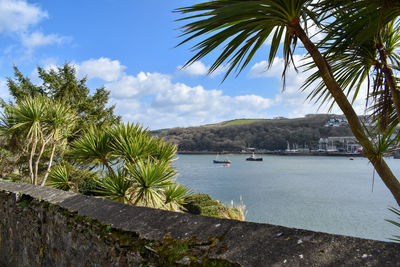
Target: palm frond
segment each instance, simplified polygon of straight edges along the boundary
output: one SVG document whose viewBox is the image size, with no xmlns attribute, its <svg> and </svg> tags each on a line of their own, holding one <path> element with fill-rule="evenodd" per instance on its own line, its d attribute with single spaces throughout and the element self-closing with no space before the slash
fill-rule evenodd
<svg viewBox="0 0 400 267">
<path fill-rule="evenodd" d="M 123 203 L 127 203 L 131 204 L 130 199 L 129 193 L 132 186 L 132 181 L 129 179 L 127 179 L 125 170 L 122 168 L 118 168 L 117 172 L 109 173 L 104 177 L 97 179 L 98 189 L 94 191 L 99 194 L 104 198 L 105 198 Z"/>
<path fill-rule="evenodd" d="M 193 194 L 193 192 L 189 187 L 181 185 L 182 184 L 177 183 L 173 183 L 173 184 L 167 186 L 164 191 L 165 199 L 165 204 L 169 210 L 176 211 L 184 210 L 182 205 L 186 204 L 186 199 Z"/>
<path fill-rule="evenodd" d="M 184 67 L 189 65 L 201 59 L 213 51 L 218 47 L 223 47 L 220 54 L 209 69 L 209 74 L 218 69 L 222 65 L 227 65 L 227 69 L 224 80 L 228 77 L 230 73 L 235 72 L 239 75 L 242 70 L 248 65 L 255 54 L 270 36 L 272 39 L 268 58 L 269 66 L 273 63 L 276 54 L 283 40 L 284 46 L 283 50 L 285 66 L 283 74 L 285 78 L 285 72 L 290 63 L 293 63 L 292 55 L 295 47 L 297 38 L 289 28 L 290 23 L 299 19 L 300 17 L 305 18 L 307 14 L 311 15 L 311 11 L 306 9 L 312 1 L 303 0 L 297 1 L 264 0 L 262 1 L 242 1 L 236 0 L 232 1 L 220 0 L 215 0 L 202 3 L 174 10 L 184 15 L 191 14 L 178 20 L 183 21 L 190 20 L 191 22 L 182 27 L 183 34 L 180 36 L 185 38 L 178 46 L 206 35 L 207 37 L 192 47 L 192 51 L 196 51 L 195 55 L 187 61 Z M 314 20 L 317 15 L 315 14 L 310 17 Z"/>
<path fill-rule="evenodd" d="M 392 224 L 397 227 L 400 227 L 400 210 L 393 207 L 388 209 L 397 216 L 397 221 L 388 219 L 386 219 L 384 220 Z M 400 242 L 400 236 L 396 235 L 394 235 L 390 240 L 397 242 Z"/>
<path fill-rule="evenodd" d="M 134 181 L 135 193 L 133 197 L 135 205 L 140 205 L 157 208 L 160 208 L 164 206 L 163 190 L 172 183 L 172 179 L 176 173 L 174 167 L 168 162 L 138 159 L 134 165 L 127 163 L 125 166 L 127 172 L 130 178 Z"/>
<path fill-rule="evenodd" d="M 125 123 L 121 123 L 114 127 L 109 131 L 111 138 L 110 146 L 116 156 L 122 157 L 126 162 L 130 162 L 132 163 L 141 158 L 147 158 L 152 154 L 151 137 L 150 137 L 147 129 L 143 129 L 142 125 L 136 124 Z"/>
<path fill-rule="evenodd" d="M 87 130 L 82 137 L 76 140 L 71 144 L 71 148 L 68 154 L 72 158 L 81 162 L 87 163 L 93 166 L 101 166 L 106 167 L 112 173 L 111 163 L 114 158 L 112 150 L 110 145 L 112 138 L 110 134 L 108 129 L 100 129 L 96 127 L 92 126 Z"/>
<path fill-rule="evenodd" d="M 74 190 L 78 187 L 71 181 L 70 180 L 70 168 L 66 165 L 61 163 L 52 168 L 48 178 L 47 185 L 54 188 L 66 191 L 73 190 Z"/>
</svg>

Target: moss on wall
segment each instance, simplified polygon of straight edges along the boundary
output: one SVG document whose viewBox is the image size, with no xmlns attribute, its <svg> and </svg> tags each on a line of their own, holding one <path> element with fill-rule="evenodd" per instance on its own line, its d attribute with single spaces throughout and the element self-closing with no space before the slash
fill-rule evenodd
<svg viewBox="0 0 400 267">
<path fill-rule="evenodd" d="M 207 242 L 203 242 L 194 236 L 184 240 L 173 239 L 168 233 L 163 240 L 150 240 L 143 238 L 136 232 L 119 229 L 103 223 L 97 220 L 81 216 L 77 212 L 68 210 L 57 205 L 46 202 L 21 193 L 13 194 L 8 192 L 0 191 L 0 206 L 7 207 L 7 214 L 0 214 L 4 220 L 0 223 L 0 254 L 9 256 L 5 258 L 0 256 L 0 264 L 19 266 L 25 265 L 30 266 L 48 265 L 57 266 L 80 265 L 83 255 L 89 256 L 91 265 L 141 266 L 239 266 L 226 260 L 219 259 L 214 256 L 222 253 L 220 237 L 210 237 Z M 30 249 L 30 257 L 23 253 Z M 24 224 L 24 228 L 18 228 L 17 224 Z M 22 246 L 26 249 L 13 249 Z"/>
</svg>

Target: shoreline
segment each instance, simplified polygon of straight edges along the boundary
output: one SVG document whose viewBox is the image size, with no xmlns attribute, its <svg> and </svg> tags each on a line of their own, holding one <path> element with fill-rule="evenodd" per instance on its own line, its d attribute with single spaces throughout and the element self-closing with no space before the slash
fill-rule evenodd
<svg viewBox="0 0 400 267">
<path fill-rule="evenodd" d="M 270 155 L 291 156 L 330 156 L 351 157 L 366 157 L 361 153 L 357 153 L 335 152 L 282 152 L 275 152 L 271 151 L 269 152 L 254 152 L 255 154 L 264 155 Z M 245 155 L 250 155 L 254 153 L 252 152 L 223 152 L 203 151 L 178 151 L 177 154 L 196 155 L 209 155 L 224 154 Z"/>
</svg>

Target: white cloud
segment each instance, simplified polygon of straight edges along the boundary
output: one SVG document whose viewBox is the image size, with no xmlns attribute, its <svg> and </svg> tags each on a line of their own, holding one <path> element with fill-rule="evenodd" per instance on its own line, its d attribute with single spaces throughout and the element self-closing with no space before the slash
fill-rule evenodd
<svg viewBox="0 0 400 267">
<path fill-rule="evenodd" d="M 166 91 L 170 87 L 171 83 L 171 77 L 167 75 L 163 74 L 155 73 L 147 73 L 141 72 L 136 76 L 128 75 L 124 75 L 117 81 L 110 83 L 106 84 L 107 89 L 111 90 L 112 96 L 118 99 L 123 99 L 127 98 L 140 97 L 144 95 L 153 94 L 158 91 Z"/>
<path fill-rule="evenodd" d="M 286 89 L 279 94 L 275 96 L 275 103 L 279 103 L 282 113 L 287 113 L 289 117 L 293 118 L 315 113 L 329 113 L 330 102 L 320 107 L 320 102 L 315 103 L 315 100 L 309 101 L 307 97 L 311 91 L 315 88 L 315 86 L 311 86 L 304 91 L 301 91 L 301 87 L 310 73 L 305 73 L 300 66 L 305 63 L 304 59 L 306 55 L 294 55 L 294 61 L 299 70 L 297 73 L 292 66 L 287 70 L 286 77 Z M 253 65 L 248 74 L 250 78 L 269 78 L 274 77 L 277 79 L 281 80 L 282 71 L 284 66 L 282 58 L 277 57 L 269 70 L 267 70 L 267 61 L 262 61 Z M 358 115 L 364 114 L 365 106 L 365 101 L 367 93 L 366 85 L 365 83 L 353 104 L 353 107 Z M 339 114 L 343 113 L 336 104 L 332 108 L 331 113 Z M 352 100 L 352 95 L 350 95 L 348 100 Z"/>
<path fill-rule="evenodd" d="M 29 27 L 38 23 L 43 19 L 48 17 L 47 12 L 43 10 L 35 4 L 31 4 L 25 1 L 19 0 L 0 0 L 0 32 L 17 32 L 26 31 Z"/>
<path fill-rule="evenodd" d="M 180 74 L 182 74 L 192 76 L 203 76 L 208 74 L 208 70 L 209 70 L 211 66 L 210 65 L 206 66 L 205 64 L 200 61 L 197 61 L 184 68 L 181 65 L 177 67 L 179 75 Z M 225 72 L 226 72 L 227 68 L 226 66 L 220 66 L 214 71 L 210 74 L 210 77 L 215 77 Z"/>
<path fill-rule="evenodd" d="M 123 75 L 123 71 L 126 67 L 120 64 L 119 60 L 112 60 L 108 58 L 101 57 L 97 59 L 91 59 L 84 61 L 78 65 L 77 64 L 78 75 L 82 76 L 86 76 L 90 79 L 94 78 L 98 78 L 108 82 L 114 81 L 119 79 Z"/>
<path fill-rule="evenodd" d="M 21 39 L 22 45 L 28 49 L 28 52 L 32 52 L 34 49 L 42 46 L 46 46 L 56 44 L 61 44 L 66 42 L 70 40 L 70 38 L 53 34 L 46 35 L 41 32 L 32 32 L 34 33 L 27 34 L 23 34 L 21 35 Z"/>
<path fill-rule="evenodd" d="M 221 90 L 208 90 L 201 86 L 192 87 L 182 83 L 173 83 L 170 76 L 158 73 L 146 73 L 142 72 L 135 76 L 125 75 L 119 80 L 105 85 L 106 88 L 111 91 L 111 100 L 112 104 L 117 104 L 116 109 L 117 113 L 122 115 L 125 120 L 142 122 L 145 126 L 149 126 L 153 129 L 168 127 L 197 125 L 201 124 L 217 122 L 229 119 L 248 117 L 266 117 L 267 109 L 274 104 L 274 100 L 255 95 L 245 95 L 232 97 L 224 94 Z"/>
<path fill-rule="evenodd" d="M 195 76 L 206 75 L 208 72 L 208 67 L 200 61 L 197 61 L 184 68 L 182 67 L 184 66 L 178 66 L 178 69 L 181 73 L 186 74 L 191 76 Z"/>
<path fill-rule="evenodd" d="M 70 37 L 61 36 L 57 34 L 45 34 L 40 30 L 35 30 L 35 26 L 40 23 L 43 19 L 47 19 L 49 17 L 48 13 L 39 6 L 40 5 L 30 3 L 25 0 L 0 0 L 0 33 L 13 34 L 12 36 L 20 42 L 18 45 L 11 45 L 6 49 L 8 54 L 14 52 L 19 53 L 20 49 L 17 48 L 21 45 L 26 56 L 30 57 L 35 49 L 40 47 L 57 44 L 62 44 L 71 40 Z M 27 60 L 24 56 L 21 60 Z"/>
</svg>

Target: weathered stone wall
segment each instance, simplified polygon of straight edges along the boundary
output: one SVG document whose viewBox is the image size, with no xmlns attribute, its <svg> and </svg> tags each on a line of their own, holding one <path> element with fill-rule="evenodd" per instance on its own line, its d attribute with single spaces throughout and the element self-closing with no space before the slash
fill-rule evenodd
<svg viewBox="0 0 400 267">
<path fill-rule="evenodd" d="M 174 266 L 178 265 L 207 266 L 336 266 L 340 265 L 393 266 L 400 266 L 400 244 L 376 241 L 261 224 L 219 219 L 124 205 L 109 201 L 48 188 L 0 181 L 0 266 Z"/>
</svg>

